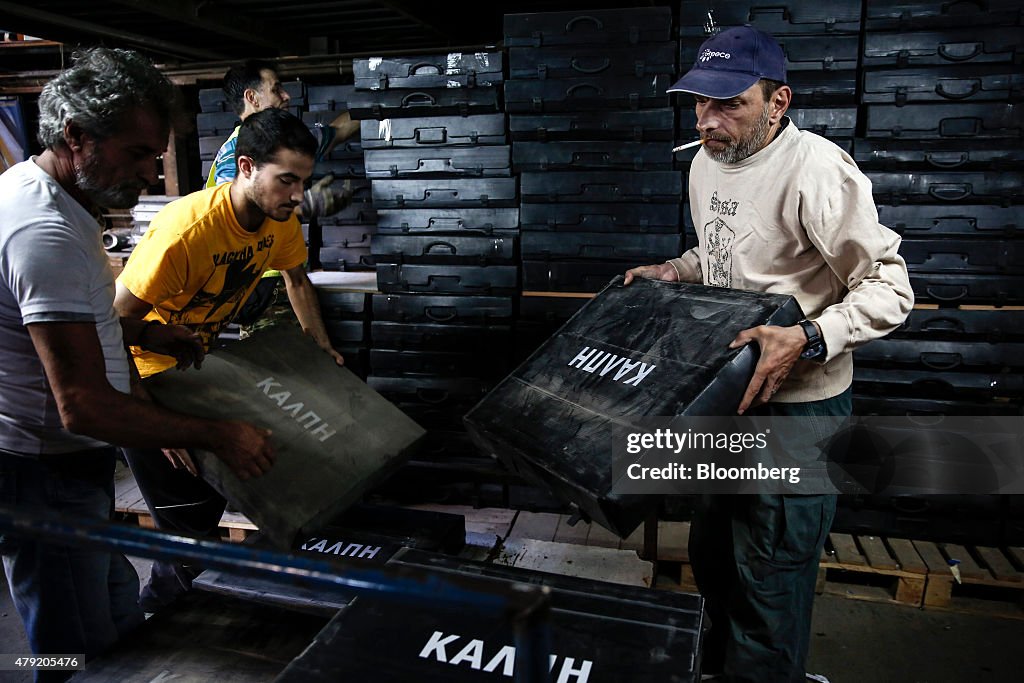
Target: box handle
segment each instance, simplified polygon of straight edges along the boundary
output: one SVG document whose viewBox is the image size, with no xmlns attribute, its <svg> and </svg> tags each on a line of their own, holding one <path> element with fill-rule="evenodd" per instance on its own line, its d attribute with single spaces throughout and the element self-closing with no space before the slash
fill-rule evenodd
<svg viewBox="0 0 1024 683">
<path fill-rule="evenodd" d="M 411 66 L 409 71 L 410 75 L 436 75 L 440 75 L 446 72 L 438 65 L 427 62 L 420 62 Z"/>
<path fill-rule="evenodd" d="M 464 227 L 462 219 L 454 217 L 435 217 L 429 219 L 427 228 L 432 229 L 446 229 L 455 230 L 464 229 Z"/>
<path fill-rule="evenodd" d="M 982 50 L 982 43 L 975 43 L 973 51 L 969 54 L 965 55 L 959 55 L 951 53 L 948 49 L 948 43 L 941 43 L 938 47 L 938 55 L 944 59 L 950 61 L 959 62 L 971 60 L 981 54 Z"/>
<path fill-rule="evenodd" d="M 572 97 L 576 96 L 577 91 L 587 89 L 592 90 L 595 94 L 599 95 L 603 94 L 603 89 L 596 85 L 589 83 L 578 83 L 566 89 L 566 97 Z"/>
<path fill-rule="evenodd" d="M 972 195 L 972 188 L 970 183 L 937 183 L 928 187 L 928 194 L 934 198 L 941 201 L 958 201 L 966 198 Z"/>
<path fill-rule="evenodd" d="M 402 107 L 424 105 L 432 106 L 436 104 L 436 99 L 428 93 L 422 92 L 413 92 L 402 98 Z"/>
<path fill-rule="evenodd" d="M 939 353 L 935 352 L 931 353 L 926 352 L 920 355 L 920 359 L 923 365 L 934 370 L 948 370 L 953 369 L 962 365 L 962 358 L 960 354 L 952 353 Z"/>
<path fill-rule="evenodd" d="M 945 88 L 942 82 L 938 83 L 935 88 L 935 92 L 940 96 L 952 100 L 959 100 L 966 99 L 978 93 L 981 89 L 981 84 L 980 80 L 974 80 L 969 90 L 965 92 L 957 93 L 949 91 Z"/>
<path fill-rule="evenodd" d="M 429 243 L 423 251 L 424 255 L 435 252 L 435 250 L 441 250 L 446 251 L 451 255 L 457 255 L 457 250 L 454 244 L 439 240 Z"/>
<path fill-rule="evenodd" d="M 937 154 L 930 153 L 926 153 L 924 158 L 926 163 L 927 163 L 934 167 L 948 169 L 959 167 L 970 161 L 970 156 L 968 152 L 963 152 L 959 155 L 959 159 L 952 161 L 940 161 Z"/>
<path fill-rule="evenodd" d="M 457 316 L 457 312 L 455 308 L 449 307 L 428 307 L 424 309 L 424 315 L 433 322 L 446 322 L 455 319 Z M 442 311 L 446 314 L 444 315 L 434 312 L 436 311 Z"/>
<path fill-rule="evenodd" d="M 965 285 L 959 285 L 960 292 L 953 296 L 942 296 L 938 294 L 933 286 L 926 286 L 926 292 L 930 297 L 940 301 L 957 301 L 966 298 L 968 294 L 968 287 Z M 944 285 L 948 287 L 949 285 Z"/>
<path fill-rule="evenodd" d="M 443 126 L 438 127 L 431 127 L 417 128 L 415 134 L 416 142 L 423 144 L 444 144 L 447 140 L 447 129 Z"/>
<path fill-rule="evenodd" d="M 921 326 L 922 331 L 945 331 L 950 330 L 962 332 L 966 332 L 966 328 L 962 322 L 950 317 L 942 316 L 930 319 Z"/>
<path fill-rule="evenodd" d="M 575 17 L 566 23 L 565 31 L 568 33 L 574 30 L 576 24 L 583 22 L 593 23 L 597 30 L 603 30 L 604 27 L 602 22 L 597 18 L 589 15 L 583 15 L 581 16 Z"/>
<path fill-rule="evenodd" d="M 570 65 L 572 69 L 578 72 L 588 74 L 594 74 L 605 70 L 611 65 L 611 60 L 607 56 L 599 66 L 589 68 L 582 66 L 577 58 L 573 57 L 570 61 Z"/>
</svg>

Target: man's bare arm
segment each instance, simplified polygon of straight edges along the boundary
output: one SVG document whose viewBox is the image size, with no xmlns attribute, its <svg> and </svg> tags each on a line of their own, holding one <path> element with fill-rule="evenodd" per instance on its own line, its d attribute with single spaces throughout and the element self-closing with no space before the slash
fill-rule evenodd
<svg viewBox="0 0 1024 683">
<path fill-rule="evenodd" d="M 274 455 L 269 441 L 270 431 L 239 421 L 213 420 L 183 415 L 134 398 L 113 388 L 107 380 L 103 352 L 93 323 L 58 322 L 28 324 L 27 328 L 44 369 L 64 425 L 68 431 L 117 445 L 132 447 L 195 447 L 215 452 L 242 480 L 265 473 L 272 466 Z"/>
<path fill-rule="evenodd" d="M 343 358 L 331 345 L 322 317 L 315 289 L 301 265 L 282 272 L 289 300 L 304 332 L 313 338 L 320 347 L 331 356 L 339 366 L 344 364 Z"/>
</svg>

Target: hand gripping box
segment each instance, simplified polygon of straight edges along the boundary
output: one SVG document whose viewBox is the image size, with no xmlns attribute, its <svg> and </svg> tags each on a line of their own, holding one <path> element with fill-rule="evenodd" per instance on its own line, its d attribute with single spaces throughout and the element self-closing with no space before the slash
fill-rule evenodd
<svg viewBox="0 0 1024 683">
<path fill-rule="evenodd" d="M 764 324 L 788 326 L 798 322 L 803 315 L 794 297 L 641 279 L 624 288 L 619 275 L 542 346 L 466 415 L 465 422 L 477 445 L 497 455 L 513 470 L 547 488 L 596 522 L 625 538 L 657 503 L 656 496 L 625 496 L 612 493 L 612 425 L 637 425 L 643 418 L 668 416 L 734 415 L 757 361 L 757 349 L 752 345 L 735 350 L 727 347 L 739 331 Z"/>
</svg>

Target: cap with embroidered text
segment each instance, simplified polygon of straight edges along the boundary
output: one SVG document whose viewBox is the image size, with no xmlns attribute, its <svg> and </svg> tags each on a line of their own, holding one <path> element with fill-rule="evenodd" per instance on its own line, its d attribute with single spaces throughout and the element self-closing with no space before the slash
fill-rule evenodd
<svg viewBox="0 0 1024 683">
<path fill-rule="evenodd" d="M 737 96 L 762 78 L 786 83 L 785 55 L 780 45 L 771 35 L 749 26 L 742 26 L 727 29 L 705 41 L 699 49 L 694 66 L 667 92 L 685 92 L 715 99 L 727 99 Z"/>
</svg>

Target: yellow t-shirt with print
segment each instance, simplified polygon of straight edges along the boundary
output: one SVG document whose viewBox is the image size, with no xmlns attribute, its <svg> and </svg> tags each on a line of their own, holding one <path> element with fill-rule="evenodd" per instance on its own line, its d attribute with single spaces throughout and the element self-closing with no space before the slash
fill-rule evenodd
<svg viewBox="0 0 1024 683">
<path fill-rule="evenodd" d="M 145 319 L 186 326 L 198 332 L 207 352 L 222 328 L 233 320 L 267 269 L 287 270 L 303 264 L 306 258 L 306 249 L 298 219 L 293 215 L 283 222 L 267 218 L 256 232 L 248 232 L 238 223 L 230 199 L 231 182 L 191 194 L 170 203 L 155 216 L 142 240 L 133 251 L 118 280 L 136 297 L 155 306 Z M 140 374 L 144 378 L 175 366 L 173 358 L 132 347 L 132 352 Z"/>
</svg>

